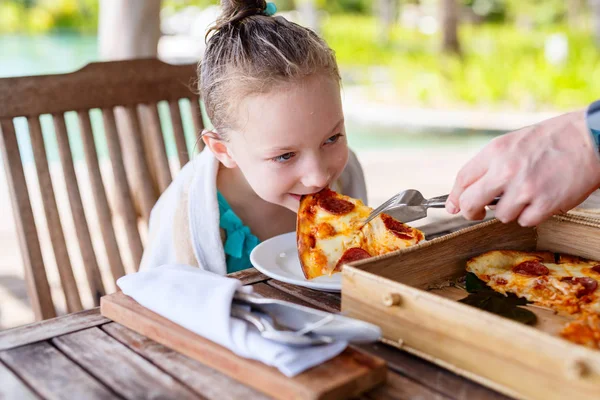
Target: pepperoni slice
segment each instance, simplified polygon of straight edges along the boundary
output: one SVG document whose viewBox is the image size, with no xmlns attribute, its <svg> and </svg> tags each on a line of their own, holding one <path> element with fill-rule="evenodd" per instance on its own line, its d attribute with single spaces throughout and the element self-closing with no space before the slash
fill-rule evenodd
<svg viewBox="0 0 600 400">
<path fill-rule="evenodd" d="M 354 204 L 348 201 L 332 196 L 327 196 L 325 197 L 320 197 L 318 201 L 318 205 L 325 210 L 332 214 L 341 215 L 346 214 L 351 211 L 355 208 Z"/>
<path fill-rule="evenodd" d="M 577 296 L 580 297 L 590 294 L 591 294 L 597 290 L 598 286 L 598 282 L 595 280 L 591 278 L 587 277 L 583 277 L 579 278 L 575 278 L 574 281 L 582 285 L 583 289 L 578 292 Z"/>
<path fill-rule="evenodd" d="M 512 268 L 512 271 L 519 274 L 527 276 L 541 276 L 549 274 L 549 269 L 538 261 L 536 259 L 531 261 L 527 261 L 523 262 Z"/>
<path fill-rule="evenodd" d="M 598 264 L 591 268 L 591 270 L 599 274 L 600 274 L 600 264 Z"/>
<path fill-rule="evenodd" d="M 578 291 L 577 296 L 579 298 L 591 294 L 597 290 L 598 286 L 597 281 L 591 278 L 587 277 L 580 277 L 574 278 L 570 277 L 566 277 L 561 279 L 561 281 L 565 281 L 575 285 L 576 284 L 580 284 L 583 288 Z"/>
<path fill-rule="evenodd" d="M 339 260 L 334 270 L 336 271 L 340 271 L 343 264 L 352 262 L 371 257 L 371 255 L 365 250 L 361 248 L 353 247 L 355 248 L 348 248 Z"/>
<path fill-rule="evenodd" d="M 412 238 L 414 237 L 409 234 L 412 233 L 412 229 L 406 225 L 394 219 L 386 214 L 382 214 L 381 217 L 384 223 L 385 227 L 389 230 L 396 236 L 401 239 L 408 240 L 414 239 Z"/>
</svg>

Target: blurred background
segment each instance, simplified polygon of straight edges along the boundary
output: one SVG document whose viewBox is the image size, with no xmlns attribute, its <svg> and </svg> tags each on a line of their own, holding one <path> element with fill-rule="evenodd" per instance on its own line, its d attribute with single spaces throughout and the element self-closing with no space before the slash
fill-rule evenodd
<svg viewBox="0 0 600 400">
<path fill-rule="evenodd" d="M 448 193 L 459 168 L 493 137 L 567 111 L 583 107 L 600 96 L 600 0 L 276 0 L 278 14 L 313 29 L 322 35 L 336 53 L 343 80 L 343 99 L 350 145 L 356 151 L 365 171 L 370 205 L 375 206 L 403 188 L 418 188 L 428 197 Z M 156 56 L 168 63 L 192 63 L 202 58 L 205 32 L 219 14 L 218 1 L 208 0 L 0 0 L 0 78 L 18 76 L 72 72 L 93 61 Z M 27 297 L 4 172 L 0 176 L 0 319 L 0 330 L 34 321 Z M 58 163 L 57 149 L 48 148 L 50 163 Z M 26 141 L 27 132 L 16 122 L 20 142 Z M 53 289 L 60 290 L 58 278 L 50 272 Z M 441 210 L 427 221 L 447 218 Z M 24 160 L 31 160 L 31 154 L 22 154 Z"/>
</svg>

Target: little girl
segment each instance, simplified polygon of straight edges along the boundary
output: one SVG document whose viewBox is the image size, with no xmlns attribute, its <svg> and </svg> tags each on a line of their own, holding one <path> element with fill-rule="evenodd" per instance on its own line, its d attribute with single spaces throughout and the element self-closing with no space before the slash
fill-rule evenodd
<svg viewBox="0 0 600 400">
<path fill-rule="evenodd" d="M 300 197 L 328 187 L 366 202 L 366 191 L 363 173 L 356 156 L 348 149 L 340 93 L 340 76 L 333 51 L 314 32 L 274 15 L 274 5 L 263 0 L 222 0 L 222 14 L 214 28 L 199 68 L 200 91 L 214 129 L 201 133 L 206 148 L 181 171 L 156 204 L 151 214 L 148 241 L 141 265 L 145 268 L 169 264 L 184 264 L 196 266 L 222 275 L 251 267 L 248 255 L 258 243 L 277 235 L 295 230 L 296 216 Z"/>
</svg>

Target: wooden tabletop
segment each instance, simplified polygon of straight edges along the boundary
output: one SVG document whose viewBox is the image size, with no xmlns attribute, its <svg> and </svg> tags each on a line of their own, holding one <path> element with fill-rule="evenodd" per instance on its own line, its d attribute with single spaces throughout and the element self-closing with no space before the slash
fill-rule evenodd
<svg viewBox="0 0 600 400">
<path fill-rule="evenodd" d="M 0 399 L 58 398 L 134 398 L 138 399 L 153 398 L 234 399 L 247 398 L 265 399 L 264 395 L 240 384 L 224 375 L 101 316 L 97 308 L 0 332 Z M 387 383 L 365 394 L 363 399 L 508 399 L 507 397 L 398 349 L 380 343 L 357 346 L 361 350 L 377 355 L 387 361 L 389 370 Z M 283 299 L 333 312 L 339 312 L 340 296 L 299 287 L 273 280 L 252 269 L 230 275 L 254 287 L 255 292 L 269 297 Z"/>
</svg>

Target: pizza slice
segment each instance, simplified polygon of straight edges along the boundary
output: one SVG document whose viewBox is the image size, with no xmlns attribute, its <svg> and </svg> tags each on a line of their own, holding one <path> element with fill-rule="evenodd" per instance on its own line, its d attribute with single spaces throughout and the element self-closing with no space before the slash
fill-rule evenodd
<svg viewBox="0 0 600 400">
<path fill-rule="evenodd" d="M 562 337 L 567 340 L 577 344 L 596 349 L 600 349 L 600 315 L 591 313 L 582 313 L 578 319 L 567 324 L 564 327 L 559 334 Z"/>
<path fill-rule="evenodd" d="M 504 250 L 488 252 L 467 261 L 467 271 L 474 273 L 489 286 L 497 292 L 505 294 L 509 292 L 542 306 L 548 307 L 558 311 L 564 311 L 571 314 L 583 312 L 594 313 L 600 313 L 600 291 L 597 290 L 600 279 L 600 262 L 580 258 L 568 255 L 555 254 L 551 252 L 528 252 Z"/>
<path fill-rule="evenodd" d="M 422 232 L 398 221 L 383 213 L 363 227 L 364 221 L 373 209 L 363 204 L 361 200 L 342 195 L 329 189 L 325 189 L 317 193 L 303 196 L 300 201 L 297 222 L 297 242 L 300 261 L 304 275 L 308 280 L 323 275 L 331 275 L 341 270 L 341 266 L 345 263 L 383 254 L 411 246 L 423 240 L 424 236 Z"/>
<path fill-rule="evenodd" d="M 495 291 L 505 294 L 509 292 L 542 306 L 576 315 L 577 319 L 565 325 L 558 334 L 566 340 L 595 349 L 600 349 L 600 292 L 598 288 L 600 281 L 600 262 L 565 254 L 557 254 L 549 252 L 529 252 L 503 250 L 488 252 L 467 261 L 467 271 L 474 273 Z"/>
</svg>

